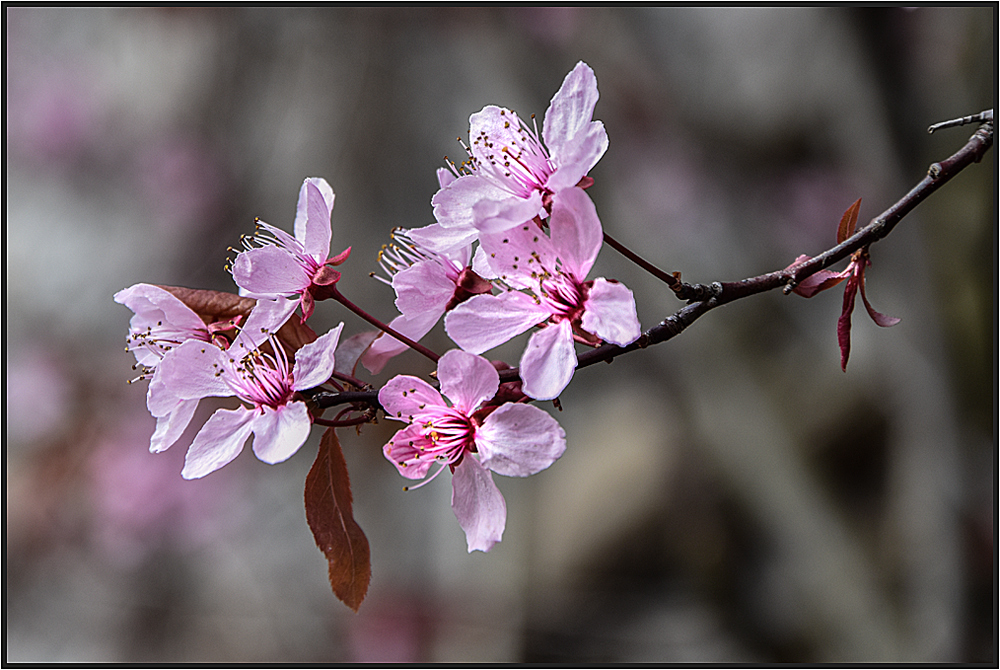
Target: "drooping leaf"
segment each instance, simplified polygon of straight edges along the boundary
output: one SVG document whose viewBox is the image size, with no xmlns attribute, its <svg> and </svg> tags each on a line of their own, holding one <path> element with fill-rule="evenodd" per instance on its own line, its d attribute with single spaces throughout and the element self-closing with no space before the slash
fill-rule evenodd
<svg viewBox="0 0 1000 670">
<path fill-rule="evenodd" d="M 371 575 L 369 544 L 362 530 L 353 518 L 352 498 L 347 470 L 335 428 L 327 428 L 322 438 L 316 460 L 308 473 L 305 484 L 305 506 L 306 518 L 318 546 L 329 562 L 329 579 L 334 594 L 356 612 L 366 595 Z"/>
<path fill-rule="evenodd" d="M 854 234 L 860 208 L 861 198 L 859 198 L 844 213 L 838 227 L 837 240 L 838 244 L 847 239 Z"/>
</svg>

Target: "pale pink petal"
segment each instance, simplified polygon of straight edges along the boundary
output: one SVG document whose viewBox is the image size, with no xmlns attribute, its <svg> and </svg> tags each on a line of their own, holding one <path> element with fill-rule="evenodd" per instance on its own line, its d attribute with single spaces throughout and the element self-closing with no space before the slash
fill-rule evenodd
<svg viewBox="0 0 1000 670">
<path fill-rule="evenodd" d="M 466 534 L 469 553 L 476 550 L 487 552 L 502 538 L 506 519 L 506 506 L 502 495 L 494 483 L 490 472 L 468 453 L 455 468 L 452 480 L 452 507 L 460 525 Z"/>
<path fill-rule="evenodd" d="M 555 419 L 543 410 L 531 405 L 507 403 L 490 414 L 477 432 L 476 442 L 483 466 L 501 475 L 522 477 L 534 474 L 548 467 L 564 453 L 566 444 L 564 431 Z"/>
<path fill-rule="evenodd" d="M 488 254 L 484 248 L 480 245 L 476 249 L 471 268 L 480 276 L 488 280 L 497 279 L 498 274 L 492 267 L 490 263 Z"/>
<path fill-rule="evenodd" d="M 410 422 L 414 414 L 422 412 L 427 407 L 446 407 L 444 400 L 438 391 L 422 380 L 408 375 L 400 375 L 393 378 L 383 386 L 378 395 L 380 403 L 384 409 L 387 418 Z"/>
<path fill-rule="evenodd" d="M 553 154 L 557 154 L 563 145 L 570 142 L 589 127 L 599 96 L 596 77 L 592 69 L 586 63 L 579 61 L 571 72 L 567 74 L 560 88 L 553 97 L 545 114 L 542 133 L 544 141 Z"/>
<path fill-rule="evenodd" d="M 331 227 L 331 216 L 335 197 L 331 186 L 322 178 L 306 178 L 300 190 L 294 227 L 295 236 L 302 244 L 306 252 L 313 256 L 316 260 L 325 261 L 329 253 L 332 234 Z"/>
<path fill-rule="evenodd" d="M 421 449 L 426 441 L 420 432 L 420 426 L 414 425 L 410 425 L 398 431 L 383 448 L 383 454 L 397 469 L 401 475 L 410 479 L 424 479 L 432 464 L 432 460 L 420 459 L 422 453 Z"/>
<path fill-rule="evenodd" d="M 150 452 L 155 453 L 162 452 L 174 444 L 181 436 L 189 424 L 199 403 L 198 399 L 179 401 L 174 410 L 163 416 L 158 417 L 155 430 L 150 441 Z"/>
<path fill-rule="evenodd" d="M 155 285 L 139 283 L 114 294 L 114 301 L 129 308 L 135 313 L 131 322 L 133 327 L 155 326 L 159 322 L 168 323 L 177 329 L 201 330 L 205 329 L 205 324 L 197 314 L 171 293 Z"/>
<path fill-rule="evenodd" d="M 454 280 L 449 277 L 444 266 L 435 260 L 418 261 L 408 268 L 398 272 L 393 276 L 392 285 L 397 295 L 395 305 L 402 314 L 416 314 L 434 311 L 438 318 L 444 314 L 445 308 L 455 292 L 456 285 Z"/>
<path fill-rule="evenodd" d="M 439 190 L 432 198 L 433 211 L 435 220 L 444 228 L 463 227 L 467 229 L 473 226 L 473 206 L 484 198 L 495 199 L 508 197 L 510 194 L 479 176 L 473 174 L 461 176 L 453 182 Z"/>
<path fill-rule="evenodd" d="M 584 330 L 594 334 L 607 342 L 622 346 L 628 345 L 641 335 L 641 326 L 637 317 L 635 301 L 631 290 L 621 283 L 609 281 L 603 278 L 598 278 L 594 280 L 585 303 L 581 324 Z"/>
<path fill-rule="evenodd" d="M 537 288 L 542 275 L 557 273 L 557 252 L 548 236 L 534 222 L 528 222 L 498 233 L 481 233 L 480 240 L 481 246 L 495 275 L 511 286 L 517 288 Z"/>
<path fill-rule="evenodd" d="M 196 479 L 211 473 L 232 461 L 239 454 L 252 431 L 251 421 L 256 414 L 253 410 L 242 408 L 234 410 L 219 409 L 211 416 L 196 436 L 185 457 L 185 464 L 181 474 L 184 479 Z"/>
<path fill-rule="evenodd" d="M 282 248 L 275 246 L 267 246 L 248 250 L 238 254 L 233 264 L 232 273 L 235 281 L 250 297 L 267 298 L 290 297 L 306 289 L 311 283 L 311 277 L 292 254 Z"/>
<path fill-rule="evenodd" d="M 457 179 L 457 175 L 449 169 L 445 168 L 438 168 L 436 172 L 440 188 L 447 187 Z"/>
<path fill-rule="evenodd" d="M 496 296 L 486 294 L 475 296 L 464 302 L 448 313 L 445 319 L 446 332 L 462 349 L 475 354 L 480 354 L 502 344 L 548 318 L 550 314 L 548 309 L 535 303 L 532 298 L 524 294 L 512 291 Z"/>
<path fill-rule="evenodd" d="M 601 122 L 591 120 L 599 97 L 596 78 L 591 67 L 580 61 L 565 78 L 559 90 L 554 96 L 545 115 L 542 136 L 551 153 L 553 160 L 559 168 L 549 179 L 549 188 L 555 191 L 574 186 L 597 162 L 606 150 L 608 145 L 607 135 Z"/>
<path fill-rule="evenodd" d="M 439 224 L 432 224 L 421 228 L 411 229 L 407 233 L 411 240 L 423 248 L 436 253 L 447 253 L 469 247 L 478 238 L 478 231 L 469 224 L 446 228 Z"/>
<path fill-rule="evenodd" d="M 261 413 L 254 417 L 251 424 L 254 435 L 253 450 L 257 457 L 265 463 L 272 464 L 283 462 L 296 453 L 309 436 L 311 421 L 305 403 L 298 401 L 274 408 L 265 405 L 260 408 Z"/>
<path fill-rule="evenodd" d="M 594 121 L 588 129 L 579 137 L 575 143 L 567 143 L 558 154 L 553 151 L 553 156 L 559 166 L 549 179 L 548 186 L 550 190 L 557 192 L 574 187 L 596 164 L 607 150 L 609 144 L 608 137 L 602 122 Z"/>
<path fill-rule="evenodd" d="M 267 340 L 269 336 L 277 332 L 284 324 L 292 314 L 300 302 L 295 299 L 279 298 L 275 299 L 259 299 L 227 351 L 236 358 L 241 358 Z"/>
<path fill-rule="evenodd" d="M 223 397 L 235 395 L 225 380 L 225 374 L 219 374 L 231 364 L 226 353 L 214 345 L 204 342 L 189 340 L 166 354 L 158 366 L 156 375 L 170 393 L 178 399 L 184 400 L 215 396 Z M 150 404 L 154 404 L 152 396 L 160 392 L 151 385 L 150 394 Z M 157 415 L 151 406 L 151 412 Z"/>
<path fill-rule="evenodd" d="M 532 335 L 520 361 L 520 374 L 523 381 L 522 391 L 530 397 L 539 400 L 550 400 L 558 397 L 568 384 L 572 377 L 577 363 L 571 324 L 567 319 L 546 327 Z"/>
<path fill-rule="evenodd" d="M 342 323 L 310 343 L 304 345 L 295 353 L 295 363 L 292 373 L 292 389 L 299 391 L 315 387 L 327 381 L 335 369 L 335 352 L 344 323 Z"/>
<path fill-rule="evenodd" d="M 438 378 L 441 384 L 441 391 L 452 403 L 454 407 L 468 416 L 482 403 L 492 398 L 496 393 L 499 386 L 499 374 L 490 362 L 483 358 L 457 349 L 453 349 L 445 353 L 438 362 Z"/>
<path fill-rule="evenodd" d="M 542 194 L 536 190 L 523 197 L 516 196 L 500 191 L 504 194 L 499 197 L 483 197 L 472 206 L 472 226 L 481 232 L 499 232 L 529 221 L 542 212 Z"/>
<path fill-rule="evenodd" d="M 361 363 L 373 374 L 379 374 L 389 360 L 409 349 L 409 346 L 399 341 L 388 333 L 381 333 L 361 356 Z M 416 314 L 412 317 L 401 315 L 392 320 L 389 325 L 392 329 L 417 342 L 431 330 L 440 318 L 440 314 L 427 312 Z"/>
<path fill-rule="evenodd" d="M 594 204 L 586 192 L 581 189 L 572 188 L 557 193 L 553 198 L 550 226 L 552 243 L 563 263 L 563 269 L 581 280 L 585 279 L 593 265 L 603 244 L 603 230 Z"/>
</svg>

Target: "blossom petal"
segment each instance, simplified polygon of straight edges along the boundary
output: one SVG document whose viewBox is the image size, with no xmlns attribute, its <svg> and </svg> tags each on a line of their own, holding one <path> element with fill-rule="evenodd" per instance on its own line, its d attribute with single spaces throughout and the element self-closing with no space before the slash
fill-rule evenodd
<svg viewBox="0 0 1000 670">
<path fill-rule="evenodd" d="M 494 275 L 509 285 L 516 288 L 538 288 L 540 275 L 557 273 L 557 252 L 548 236 L 534 222 L 527 222 L 508 230 L 495 233 L 481 233 L 480 242 Z"/>
<path fill-rule="evenodd" d="M 195 312 L 171 293 L 155 285 L 140 283 L 117 292 L 114 296 L 114 301 L 132 310 L 135 314 L 132 319 L 133 327 L 138 326 L 140 322 L 143 329 L 148 325 L 155 325 L 160 320 L 180 329 L 201 330 L 205 329 L 205 324 Z"/>
<path fill-rule="evenodd" d="M 332 189 L 324 178 L 306 178 L 300 190 L 294 227 L 295 236 L 302 244 L 306 252 L 320 262 L 325 261 L 329 252 L 332 234 L 331 217 L 335 197 Z"/>
<path fill-rule="evenodd" d="M 449 277 L 444 266 L 436 260 L 419 261 L 408 268 L 398 272 L 393 276 L 392 285 L 397 295 L 395 303 L 398 310 L 403 314 L 414 314 L 432 312 L 436 314 L 435 321 L 443 315 L 448 304 L 455 292 L 456 286 L 455 281 Z"/>
<path fill-rule="evenodd" d="M 379 374 L 389 360 L 409 349 L 409 346 L 401 342 L 387 333 L 381 333 L 372 343 L 361 357 L 361 363 L 373 374 Z M 432 329 L 440 318 L 440 314 L 425 312 L 411 316 L 399 315 L 388 324 L 392 329 L 417 342 Z"/>
<path fill-rule="evenodd" d="M 181 474 L 184 479 L 196 479 L 211 473 L 232 461 L 239 454 L 252 431 L 251 422 L 255 415 L 255 411 L 245 408 L 232 410 L 220 409 L 213 414 L 198 433 L 186 454 L 184 467 Z"/>
<path fill-rule="evenodd" d="M 174 444 L 181 436 L 189 424 L 199 403 L 199 399 L 179 401 L 174 410 L 163 416 L 158 417 L 155 430 L 150 440 L 150 452 L 157 453 L 164 451 Z"/>
<path fill-rule="evenodd" d="M 586 192 L 581 189 L 572 188 L 559 192 L 553 197 L 552 212 L 550 224 L 552 242 L 563 264 L 564 268 L 581 280 L 586 277 L 593 265 L 603 244 L 603 229 L 594 204 Z"/>
<path fill-rule="evenodd" d="M 410 424 L 397 432 L 383 448 L 383 454 L 397 469 L 402 476 L 411 479 L 423 479 L 432 465 L 432 461 L 419 458 L 422 447 L 426 440 L 421 433 L 420 426 Z"/>
<path fill-rule="evenodd" d="M 335 352 L 344 323 L 342 323 L 310 343 L 304 345 L 295 353 L 295 362 L 292 372 L 292 389 L 299 391 L 315 387 L 327 381 L 335 369 Z"/>
<path fill-rule="evenodd" d="M 393 378 L 383 386 L 378 395 L 380 403 L 384 409 L 387 418 L 410 422 L 416 413 L 417 414 L 427 406 L 446 407 L 444 400 L 439 392 L 421 379 L 407 375 L 400 375 Z"/>
<path fill-rule="evenodd" d="M 502 197 L 483 197 L 472 206 L 472 226 L 481 232 L 500 232 L 531 220 L 542 211 L 542 194 L 537 190 L 532 192 L 525 197 L 521 197 L 503 192 Z"/>
<path fill-rule="evenodd" d="M 549 178 L 549 188 L 555 191 L 574 186 L 593 167 L 606 151 L 608 144 L 607 136 L 602 122 L 591 120 L 599 97 L 596 78 L 592 69 L 581 60 L 565 78 L 560 88 L 553 97 L 544 118 L 542 136 L 559 170 Z"/>
<path fill-rule="evenodd" d="M 438 191 L 432 198 L 433 211 L 435 220 L 444 228 L 463 227 L 467 229 L 473 226 L 473 206 L 483 199 L 500 199 L 511 197 L 508 192 L 477 175 L 472 174 L 462 176 Z"/>
<path fill-rule="evenodd" d="M 560 165 L 548 180 L 548 188 L 555 192 L 559 192 L 574 187 L 596 164 L 607 150 L 609 143 L 606 131 L 601 121 L 594 121 L 585 133 L 580 136 L 576 143 L 566 145 L 554 158 Z"/>
<path fill-rule="evenodd" d="M 499 386 L 499 374 L 490 362 L 483 358 L 457 349 L 453 349 L 445 353 L 438 362 L 438 378 L 441 384 L 441 391 L 452 403 L 455 407 L 467 415 L 471 414 L 478 406 L 495 395 Z"/>
<path fill-rule="evenodd" d="M 289 297 L 300 293 L 311 285 L 311 277 L 292 254 L 284 249 L 276 246 L 267 246 L 248 250 L 238 254 L 233 264 L 232 273 L 235 281 L 246 293 L 249 297 L 274 299 L 281 297 Z"/>
<path fill-rule="evenodd" d="M 522 477 L 534 474 L 548 467 L 564 453 L 566 445 L 565 432 L 556 420 L 540 408 L 530 405 L 507 403 L 490 414 L 477 432 L 476 442 L 483 466 L 501 475 Z"/>
<path fill-rule="evenodd" d="M 426 249 L 438 253 L 446 253 L 468 247 L 478 238 L 478 231 L 469 224 L 455 226 L 447 228 L 438 223 L 418 228 L 409 230 L 407 234 L 413 242 Z"/>
<path fill-rule="evenodd" d="M 634 297 L 630 289 L 621 283 L 609 281 L 603 278 L 597 278 L 593 282 L 584 305 L 584 312 L 581 323 L 584 330 L 596 335 L 607 342 L 622 346 L 628 345 L 641 335 L 641 326 L 637 317 Z"/>
<path fill-rule="evenodd" d="M 297 452 L 309 435 L 311 422 L 305 403 L 298 401 L 274 408 L 265 405 L 260 408 L 262 413 L 254 417 L 251 424 L 254 435 L 253 450 L 259 460 L 269 464 L 274 464 L 285 461 Z"/>
<path fill-rule="evenodd" d="M 523 382 L 523 392 L 530 397 L 539 400 L 550 400 L 558 397 L 568 384 L 574 373 L 577 362 L 571 324 L 567 319 L 546 327 L 532 335 L 520 361 L 520 369 Z"/>
<path fill-rule="evenodd" d="M 159 398 L 161 392 L 171 394 L 180 400 L 186 400 L 214 396 L 225 397 L 235 395 L 220 372 L 226 369 L 230 364 L 227 354 L 212 344 L 193 340 L 189 340 L 166 354 L 157 368 L 157 376 L 163 385 L 163 389 L 151 387 L 148 405 L 154 416 L 159 416 L 154 406 L 158 404 L 154 397 Z"/>
<path fill-rule="evenodd" d="M 277 332 L 289 318 L 299 304 L 299 300 L 280 298 L 275 299 L 259 299 L 227 351 L 237 358 L 241 358 L 267 340 L 269 336 Z"/>
<path fill-rule="evenodd" d="M 492 480 L 492 474 L 471 455 L 467 455 L 455 468 L 452 480 L 452 507 L 461 527 L 466 534 L 469 553 L 476 550 L 487 552 L 500 540 L 505 527 L 506 515 L 506 506 L 502 495 Z"/>
<path fill-rule="evenodd" d="M 474 354 L 480 354 L 501 344 L 522 333 L 550 316 L 549 310 L 535 303 L 532 298 L 524 294 L 512 291 L 496 296 L 486 294 L 475 296 L 455 307 L 445 318 L 446 333 L 463 349 Z"/>
</svg>

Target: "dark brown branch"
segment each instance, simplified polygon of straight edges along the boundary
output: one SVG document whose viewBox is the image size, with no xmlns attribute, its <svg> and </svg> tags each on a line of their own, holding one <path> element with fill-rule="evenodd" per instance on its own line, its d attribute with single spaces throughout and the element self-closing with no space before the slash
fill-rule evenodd
<svg viewBox="0 0 1000 670">
<path fill-rule="evenodd" d="M 711 284 L 683 284 L 692 302 L 641 335 L 635 342 L 623 347 L 606 344 L 578 356 L 578 369 L 603 361 L 611 362 L 617 356 L 669 340 L 682 332 L 703 314 L 720 305 L 753 295 L 780 288 L 787 293 L 807 277 L 847 257 L 859 249 L 867 247 L 888 235 L 897 224 L 922 201 L 972 163 L 979 162 L 993 144 L 993 124 L 991 113 L 987 122 L 982 124 L 960 150 L 945 160 L 931 165 L 926 176 L 901 199 L 844 242 L 798 265 L 735 282 L 718 282 Z M 366 402 L 377 406 L 377 392 L 337 393 L 320 392 L 312 398 L 321 408 L 351 402 Z M 500 371 L 501 383 L 519 379 L 517 368 Z"/>
</svg>

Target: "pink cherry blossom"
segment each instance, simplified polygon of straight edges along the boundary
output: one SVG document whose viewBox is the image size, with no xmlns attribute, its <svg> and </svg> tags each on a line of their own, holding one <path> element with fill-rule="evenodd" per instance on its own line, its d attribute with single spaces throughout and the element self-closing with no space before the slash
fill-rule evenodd
<svg viewBox="0 0 1000 670">
<path fill-rule="evenodd" d="M 520 371 L 524 393 L 537 400 L 555 399 L 571 381 L 577 362 L 574 341 L 598 346 L 602 341 L 624 346 L 639 338 L 641 330 L 632 293 L 624 284 L 602 278 L 586 281 L 587 274 L 594 264 L 603 240 L 602 228 L 592 201 L 580 189 L 564 192 L 562 199 L 554 202 L 549 224 L 552 237 L 546 235 L 533 221 L 501 233 L 481 233 L 480 242 L 499 281 L 515 289 L 496 295 L 474 296 L 451 311 L 445 320 L 447 334 L 464 350 L 480 355 L 537 325 L 544 326 L 532 335 L 521 358 Z"/>
<path fill-rule="evenodd" d="M 158 363 L 170 350 L 190 340 L 226 348 L 230 343 L 221 333 L 234 329 L 240 317 L 206 325 L 194 311 L 168 291 L 154 285 L 139 283 L 116 293 L 114 299 L 134 312 L 126 341 L 126 348 L 134 354 L 137 362 L 134 368 L 142 369 L 139 379 L 150 378 L 150 390 L 147 396 L 147 406 L 158 422 L 150 443 L 150 450 L 155 453 L 166 449 L 178 439 L 192 417 L 197 405 L 197 400 L 182 400 L 169 393 L 158 376 Z M 159 389 L 155 394 L 153 388 Z"/>
<path fill-rule="evenodd" d="M 235 396 L 250 406 L 233 410 L 221 409 L 216 411 L 199 431 L 187 453 L 182 475 L 186 479 L 200 478 L 227 464 L 237 456 L 249 436 L 254 433 L 253 450 L 260 460 L 272 464 L 284 461 L 295 453 L 307 438 L 312 422 L 307 407 L 296 392 L 316 387 L 328 380 L 335 367 L 335 351 L 343 324 L 298 349 L 292 369 L 282 346 L 268 330 L 250 326 L 255 316 L 251 313 L 248 324 L 227 350 L 191 340 L 170 351 L 160 363 L 157 384 L 150 386 L 150 411 L 154 413 L 177 402 L 195 402 L 209 396 L 224 397 Z M 174 418 L 171 414 L 167 424 L 177 421 L 186 426 L 191 416 Z M 270 353 L 261 350 L 262 338 L 270 345 Z M 261 301 L 258 305 L 274 305 L 273 301 Z M 165 430 L 175 432 L 176 426 L 168 425 Z"/>
<path fill-rule="evenodd" d="M 331 217 L 335 196 L 329 184 L 323 178 L 306 178 L 300 190 L 294 227 L 295 237 L 262 221 L 257 221 L 258 229 L 254 236 L 244 238 L 245 250 L 238 254 L 232 268 L 232 273 L 242 295 L 260 299 L 289 299 L 284 304 L 288 316 L 301 304 L 303 323 L 312 313 L 315 299 L 323 296 L 324 288 L 336 284 L 341 274 L 331 268 L 344 262 L 350 254 L 350 248 L 328 259 L 332 234 Z"/>
<path fill-rule="evenodd" d="M 415 231 L 398 228 L 393 231 L 393 243 L 383 248 L 379 255 L 380 264 L 391 278 L 391 284 L 397 295 L 395 303 L 401 314 L 388 325 L 394 330 L 416 341 L 425 336 L 447 311 L 473 295 L 491 291 L 492 284 L 479 276 L 469 267 L 472 254 L 471 243 L 445 252 L 433 252 L 414 242 L 412 238 Z M 360 360 L 374 374 L 379 373 L 390 358 L 408 349 L 407 345 L 401 342 L 384 332 L 373 343 Z"/>
<path fill-rule="evenodd" d="M 492 479 L 491 471 L 506 476 L 528 476 L 549 467 L 565 451 L 565 433 L 556 420 L 539 408 L 524 404 L 506 403 L 499 407 L 487 404 L 496 394 L 499 386 L 499 375 L 491 363 L 481 357 L 453 349 L 439 359 L 438 370 L 441 392 L 420 379 L 410 376 L 395 376 L 378 393 L 387 418 L 407 422 L 407 426 L 396 433 L 382 450 L 403 476 L 412 479 L 424 479 L 434 462 L 441 466 L 425 483 L 437 476 L 446 466 L 453 472 L 452 509 L 466 534 L 468 550 L 488 551 L 501 540 L 506 518 L 505 500 Z"/>
<path fill-rule="evenodd" d="M 155 285 L 140 283 L 117 292 L 114 296 L 115 302 L 124 305 L 134 312 L 126 340 L 126 349 L 134 354 L 138 365 L 144 367 L 149 374 L 166 352 L 189 339 L 210 342 L 214 335 L 233 328 L 237 319 L 206 325 L 194 311 L 168 291 Z"/>
<path fill-rule="evenodd" d="M 432 199 L 435 218 L 444 228 L 471 227 L 484 232 L 503 231 L 540 215 L 544 218 L 552 203 L 561 197 L 561 193 L 580 184 L 607 149 L 608 139 L 602 122 L 591 120 L 599 97 L 596 79 L 592 69 L 580 61 L 564 80 L 546 112 L 540 138 L 534 123 L 530 127 L 511 110 L 491 105 L 470 117 L 470 144 L 467 148 L 469 159 L 456 173 L 461 175 L 452 183 L 443 187 Z"/>
</svg>

